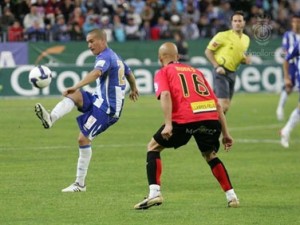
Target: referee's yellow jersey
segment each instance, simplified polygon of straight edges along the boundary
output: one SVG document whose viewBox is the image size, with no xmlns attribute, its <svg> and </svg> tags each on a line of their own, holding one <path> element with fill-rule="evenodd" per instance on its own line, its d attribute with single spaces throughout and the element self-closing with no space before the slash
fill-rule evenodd
<svg viewBox="0 0 300 225">
<path fill-rule="evenodd" d="M 250 42 L 250 38 L 245 34 L 243 34 L 240 36 L 235 32 L 232 30 L 228 30 L 226 31 L 217 33 L 212 39 L 209 43 L 207 47 L 210 50 L 214 51 L 214 55 L 217 62 L 220 65 L 231 71 L 236 71 L 239 65 L 244 61 L 246 56 L 245 54 L 249 46 Z"/>
</svg>

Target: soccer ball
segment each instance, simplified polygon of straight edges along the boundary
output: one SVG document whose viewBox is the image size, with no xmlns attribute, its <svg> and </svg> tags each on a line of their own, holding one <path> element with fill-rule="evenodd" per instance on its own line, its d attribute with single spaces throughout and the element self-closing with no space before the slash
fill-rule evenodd
<svg viewBox="0 0 300 225">
<path fill-rule="evenodd" d="M 48 67 L 43 65 L 40 65 L 35 67 L 30 71 L 29 76 L 29 82 L 34 86 L 41 89 L 47 87 L 51 82 L 52 78 L 51 71 Z"/>
</svg>

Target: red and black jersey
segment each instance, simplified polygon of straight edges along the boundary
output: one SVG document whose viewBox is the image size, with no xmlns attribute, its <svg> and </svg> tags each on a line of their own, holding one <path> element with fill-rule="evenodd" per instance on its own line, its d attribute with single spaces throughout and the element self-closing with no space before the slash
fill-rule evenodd
<svg viewBox="0 0 300 225">
<path fill-rule="evenodd" d="M 176 63 L 172 63 L 160 69 L 155 76 L 154 81 L 155 90 L 158 100 L 162 91 L 168 91 L 171 93 L 172 105 L 172 121 L 176 122 L 180 124 L 206 120 L 217 120 L 219 119 L 217 111 L 217 99 L 212 89 L 202 73 L 198 70 L 188 65 L 177 62 Z"/>
</svg>

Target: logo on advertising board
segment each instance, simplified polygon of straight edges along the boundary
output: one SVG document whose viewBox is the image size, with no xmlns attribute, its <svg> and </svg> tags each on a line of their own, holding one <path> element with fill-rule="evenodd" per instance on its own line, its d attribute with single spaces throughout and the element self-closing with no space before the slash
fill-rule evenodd
<svg viewBox="0 0 300 225">
<path fill-rule="evenodd" d="M 8 44 L 0 43 L 0 68 L 4 68 L 15 67 L 18 65 L 23 65 L 28 64 L 28 47 L 27 43 L 20 42 L 22 43 L 12 43 Z"/>
</svg>

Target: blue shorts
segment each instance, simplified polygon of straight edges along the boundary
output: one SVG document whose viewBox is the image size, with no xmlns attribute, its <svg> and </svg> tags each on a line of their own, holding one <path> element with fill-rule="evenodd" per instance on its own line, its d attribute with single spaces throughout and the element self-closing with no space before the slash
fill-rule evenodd
<svg viewBox="0 0 300 225">
<path fill-rule="evenodd" d="M 77 122 L 82 134 L 90 140 L 93 140 L 96 136 L 104 131 L 113 124 L 118 121 L 118 118 L 115 118 L 110 116 L 93 104 L 94 102 L 97 98 L 97 96 L 85 91 L 81 91 L 83 99 L 83 106 L 82 108 L 78 108 L 79 111 L 83 112 L 83 114 L 77 117 Z"/>
</svg>

